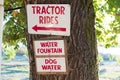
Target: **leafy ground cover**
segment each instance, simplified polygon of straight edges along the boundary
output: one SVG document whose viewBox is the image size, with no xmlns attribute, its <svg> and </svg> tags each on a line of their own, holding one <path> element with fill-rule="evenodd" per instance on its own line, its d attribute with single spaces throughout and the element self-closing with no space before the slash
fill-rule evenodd
<svg viewBox="0 0 120 80">
<path fill-rule="evenodd" d="M 14 59 L 15 60 L 9 61 L 3 60 L 2 62 L 2 66 L 1 70 L 2 70 L 1 72 L 2 76 L 2 80 L 29 80 L 29 68 L 28 59 L 26 57 L 22 56 L 18 55 L 20 56 L 16 56 L 18 57 Z M 120 64 L 115 61 L 104 61 L 100 63 L 99 68 L 99 76 L 100 80 L 120 80 Z"/>
</svg>

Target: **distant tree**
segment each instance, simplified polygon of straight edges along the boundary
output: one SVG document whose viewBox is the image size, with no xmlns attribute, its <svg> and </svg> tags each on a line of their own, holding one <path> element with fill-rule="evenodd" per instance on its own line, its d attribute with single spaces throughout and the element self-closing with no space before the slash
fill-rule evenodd
<svg viewBox="0 0 120 80">
<path fill-rule="evenodd" d="M 96 15 L 95 25 L 96 30 L 97 40 L 99 44 L 100 45 L 108 47 L 112 46 L 116 46 L 118 43 L 118 35 L 116 34 L 120 34 L 120 24 L 119 26 L 120 22 L 120 1 L 118 0 L 92 0 L 95 2 L 93 2 Z M 4 20 L 6 23 L 4 27 L 4 31 L 2 32 L 4 32 L 3 41 L 6 46 L 13 45 L 17 46 L 16 47 L 16 48 L 18 47 L 18 43 L 21 42 L 26 45 L 25 32 L 25 20 L 26 20 L 25 16 L 25 12 L 23 6 L 24 8 L 24 1 L 22 0 L 17 1 L 13 0 L 4 0 L 4 3 L 5 7 L 4 5 L 5 11 L 4 16 Z M 112 18 L 112 19 L 105 22 L 104 20 L 106 16 L 108 16 Z M 109 22 L 111 23 L 108 23 L 107 27 L 102 23 L 106 23 Z M 11 33 L 11 32 L 15 32 L 16 33 Z M 16 10 L 10 10 L 13 9 L 14 9 Z M 10 4 L 13 3 L 15 4 Z M 19 8 L 17 9 L 14 8 Z"/>
<path fill-rule="evenodd" d="M 118 44 L 118 34 L 120 34 L 120 24 L 119 26 L 120 22 L 120 1 L 118 0 L 113 0 L 115 1 L 111 0 L 94 0 L 94 7 L 96 14 L 96 24 L 95 24 L 97 32 L 96 30 L 97 39 L 99 44 L 99 45 L 106 46 L 104 47 L 117 46 Z"/>
<path fill-rule="evenodd" d="M 4 18 L 4 22 L 5 22 L 3 34 L 4 35 L 3 38 L 3 42 L 6 47 L 8 46 L 12 46 L 12 45 L 16 47 L 14 48 L 18 48 L 19 47 L 18 43 L 20 43 L 20 42 L 24 44 L 25 45 L 26 45 L 25 32 L 25 26 L 26 28 L 25 24 L 25 20 L 26 20 L 25 16 L 25 12 L 23 6 L 24 5 L 23 0 L 17 0 L 19 1 L 13 0 L 4 0 L 4 6 L 5 4 L 4 9 L 5 9 Z"/>
</svg>

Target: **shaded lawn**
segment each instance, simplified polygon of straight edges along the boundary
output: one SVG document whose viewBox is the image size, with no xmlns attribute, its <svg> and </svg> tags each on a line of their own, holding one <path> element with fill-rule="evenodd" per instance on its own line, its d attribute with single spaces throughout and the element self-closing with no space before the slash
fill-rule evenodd
<svg viewBox="0 0 120 80">
<path fill-rule="evenodd" d="M 120 80 L 120 64 L 114 61 L 113 62 L 107 61 L 108 62 L 103 62 L 103 64 L 99 66 L 99 77 L 100 79 L 98 80 Z"/>
<path fill-rule="evenodd" d="M 29 80 L 29 67 L 28 58 L 23 55 L 16 55 L 16 56 L 12 61 L 2 60 L 1 68 L 1 72 L 2 80 Z"/>
<path fill-rule="evenodd" d="M 13 61 L 7 62 L 9 61 L 5 61 L 1 62 L 4 64 L 1 65 L 2 69 L 1 67 L 2 72 L 1 70 L 2 80 L 29 80 L 29 77 L 28 79 L 29 75 L 29 66 L 27 61 L 22 61 L 20 62 L 16 61 L 18 62 Z"/>
<path fill-rule="evenodd" d="M 1 70 L 2 80 L 29 80 L 29 65 L 28 60 L 21 60 L 22 58 L 18 60 L 16 60 L 16 59 L 12 61 L 5 61 L 5 59 L 2 63 L 1 67 L 3 68 L 1 68 L 2 72 Z M 104 60 L 104 63 L 103 61 L 101 65 L 100 63 L 99 70 L 99 80 L 120 80 L 120 64 L 118 64 L 118 63 L 114 61 L 114 62 L 107 61 L 106 63 Z"/>
</svg>

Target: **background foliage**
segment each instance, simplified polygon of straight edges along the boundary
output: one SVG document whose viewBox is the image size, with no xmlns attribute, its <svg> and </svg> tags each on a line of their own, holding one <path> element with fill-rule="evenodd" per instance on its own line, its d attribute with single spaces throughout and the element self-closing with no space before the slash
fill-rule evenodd
<svg viewBox="0 0 120 80">
<path fill-rule="evenodd" d="M 7 47 L 6 49 L 5 47 L 4 53 L 5 57 L 3 58 L 6 60 L 11 60 L 15 57 L 16 53 L 16 49 L 15 51 L 14 47 Z"/>
<path fill-rule="evenodd" d="M 96 28 L 96 32 L 97 38 L 99 45 L 106 46 L 104 47 L 117 46 L 118 44 L 118 36 L 120 33 L 120 1 L 118 0 L 94 0 L 94 7 L 96 14 L 96 25 L 95 23 Z"/>
<path fill-rule="evenodd" d="M 9 46 L 14 45 L 16 49 L 17 48 L 19 47 L 18 43 L 24 43 L 22 44 L 26 45 L 25 32 L 25 26 L 26 28 L 25 22 L 26 22 L 24 9 L 22 8 L 14 10 L 10 10 L 18 7 L 23 7 L 23 0 L 16 0 L 18 1 L 14 0 L 5 0 L 4 3 L 5 7 L 4 7 L 6 11 L 5 10 L 4 17 L 4 22 L 5 22 L 3 34 L 4 35 L 3 37 L 3 41 L 5 46 Z"/>
<path fill-rule="evenodd" d="M 111 46 L 117 46 L 118 44 L 118 34 L 120 34 L 120 1 L 118 0 L 93 0 L 94 2 L 94 7 L 96 15 L 96 22 L 95 20 L 96 34 L 99 47 L 100 46 L 110 47 Z M 5 22 L 3 34 L 4 35 L 3 38 L 4 47 L 12 46 L 16 46 L 13 48 L 16 49 L 19 47 L 19 43 L 24 43 L 22 44 L 26 45 L 25 32 L 26 23 L 26 19 L 23 0 L 4 0 L 4 6 L 5 10 L 4 15 L 4 24 Z M 22 8 L 14 10 L 11 9 L 20 8 L 18 7 L 22 7 Z"/>
</svg>

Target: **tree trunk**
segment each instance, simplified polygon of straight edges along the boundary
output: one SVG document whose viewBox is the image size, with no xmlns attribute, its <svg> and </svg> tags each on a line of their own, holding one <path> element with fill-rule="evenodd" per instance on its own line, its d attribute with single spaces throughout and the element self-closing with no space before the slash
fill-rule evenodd
<svg viewBox="0 0 120 80">
<path fill-rule="evenodd" d="M 66 4 L 70 4 L 71 6 L 71 32 L 69 37 L 61 37 L 67 40 L 67 48 L 69 72 L 67 75 L 62 75 L 58 74 L 54 75 L 40 75 L 36 73 L 35 63 L 34 54 L 33 41 L 35 40 L 39 40 L 39 39 L 48 37 L 49 36 L 37 35 L 28 34 L 28 32 L 26 28 L 27 35 L 26 35 L 28 46 L 29 55 L 30 69 L 30 80 L 98 80 L 98 73 L 97 56 L 97 51 L 96 40 L 94 24 L 95 24 L 95 15 L 93 5 L 93 0 L 25 0 L 25 5 L 30 4 Z M 56 36 L 50 36 L 53 37 L 58 37 Z"/>
</svg>

